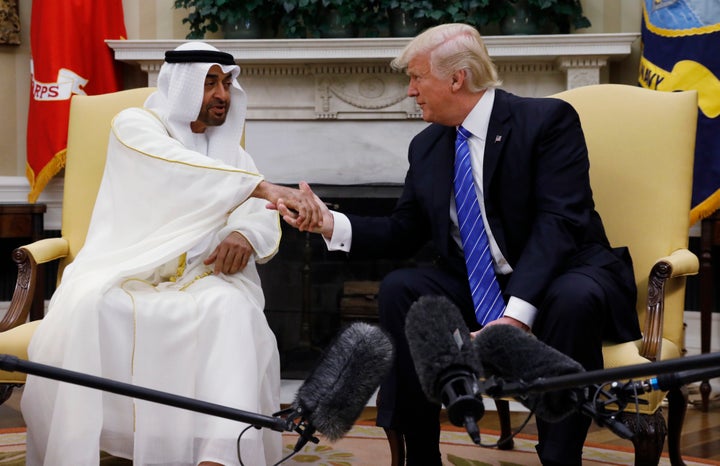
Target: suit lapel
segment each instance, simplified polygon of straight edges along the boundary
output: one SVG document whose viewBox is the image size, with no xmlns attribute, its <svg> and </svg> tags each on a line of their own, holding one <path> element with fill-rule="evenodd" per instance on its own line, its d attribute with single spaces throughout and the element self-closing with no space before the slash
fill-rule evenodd
<svg viewBox="0 0 720 466">
<path fill-rule="evenodd" d="M 435 217 L 434 223 L 438 229 L 439 248 L 441 252 L 448 252 L 448 240 L 449 236 L 447 232 L 449 228 L 449 206 L 452 189 L 452 181 L 454 177 L 454 152 L 455 128 L 448 127 L 433 150 L 433 165 L 434 169 L 433 182 L 432 212 Z"/>
<path fill-rule="evenodd" d="M 507 98 L 507 93 L 498 89 L 495 92 L 495 99 L 490 118 L 485 146 L 483 169 L 483 192 L 488 192 L 489 187 L 499 161 L 502 150 L 507 141 L 511 128 L 509 122 L 510 113 Z"/>
</svg>

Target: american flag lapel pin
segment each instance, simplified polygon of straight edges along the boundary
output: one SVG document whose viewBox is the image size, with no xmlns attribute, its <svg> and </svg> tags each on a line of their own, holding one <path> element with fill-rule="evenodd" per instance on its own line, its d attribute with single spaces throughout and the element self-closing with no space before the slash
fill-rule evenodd
<svg viewBox="0 0 720 466">
<path fill-rule="evenodd" d="M 495 143 L 501 142 L 502 138 L 502 136 L 500 135 L 496 135 L 495 139 Z"/>
</svg>

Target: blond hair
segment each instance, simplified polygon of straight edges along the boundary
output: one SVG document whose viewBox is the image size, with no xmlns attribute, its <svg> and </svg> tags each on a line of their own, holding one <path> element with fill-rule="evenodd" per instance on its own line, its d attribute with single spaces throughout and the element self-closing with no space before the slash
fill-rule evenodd
<svg viewBox="0 0 720 466">
<path fill-rule="evenodd" d="M 468 90 L 472 92 L 478 92 L 485 89 L 497 87 L 501 85 L 496 68 L 489 55 L 486 47 L 477 29 L 466 24 L 456 23 L 438 25 L 429 29 L 416 36 L 391 63 L 393 70 L 406 71 L 409 62 L 416 56 L 420 54 L 428 54 L 432 73 L 439 77 L 448 77 L 458 70 L 465 70 L 467 75 Z"/>
</svg>

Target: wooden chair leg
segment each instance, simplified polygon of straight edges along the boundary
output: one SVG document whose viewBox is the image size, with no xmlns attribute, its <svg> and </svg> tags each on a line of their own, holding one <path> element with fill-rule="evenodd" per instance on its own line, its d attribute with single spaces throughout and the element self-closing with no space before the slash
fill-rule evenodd
<svg viewBox="0 0 720 466">
<path fill-rule="evenodd" d="M 500 438 L 498 442 L 498 449 L 503 450 L 510 450 L 514 448 L 514 441 L 512 437 L 512 431 L 510 414 L 509 401 L 496 398 L 495 403 L 499 419 L 501 432 Z"/>
<path fill-rule="evenodd" d="M 391 454 L 391 466 L 405 466 L 405 446 L 403 434 L 400 431 L 392 429 L 384 428 L 389 443 Z"/>
<path fill-rule="evenodd" d="M 654 414 L 621 413 L 618 417 L 634 434 L 632 441 L 635 451 L 635 466 L 657 466 L 660 460 L 667 431 L 667 427 L 660 408 Z"/>
<path fill-rule="evenodd" d="M 668 450 L 670 461 L 672 466 L 686 466 L 681 455 L 681 437 L 683 424 L 687 410 L 688 398 L 688 392 L 687 387 L 683 386 L 681 388 L 669 391 L 667 396 L 668 400 Z"/>
</svg>

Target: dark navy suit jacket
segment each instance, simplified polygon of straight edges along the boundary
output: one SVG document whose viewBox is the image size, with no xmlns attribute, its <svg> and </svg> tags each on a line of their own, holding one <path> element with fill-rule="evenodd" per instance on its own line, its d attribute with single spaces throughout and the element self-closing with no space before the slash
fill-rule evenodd
<svg viewBox="0 0 720 466">
<path fill-rule="evenodd" d="M 630 257 L 625 248 L 610 248 L 599 214 L 595 211 L 589 179 L 589 160 L 579 117 L 571 105 L 559 99 L 519 97 L 498 89 L 489 123 L 483 165 L 484 199 L 489 225 L 501 251 L 514 271 L 501 281 L 506 296 L 515 296 L 539 307 L 547 287 L 558 275 L 573 268 L 590 275 L 596 267 L 612 270 L 614 278 L 598 277 L 611 296 L 618 293 L 634 297 L 636 293 Z M 457 248 L 450 236 L 450 202 L 453 175 L 455 128 L 432 124 L 413 138 L 409 148 L 409 166 L 401 196 L 393 212 L 388 217 L 367 217 L 349 216 L 353 232 L 352 253 L 382 257 L 409 257 L 430 240 L 441 262 L 452 263 L 458 257 Z M 635 300 L 618 299 L 618 306 L 612 306 L 612 316 L 606 327 L 605 336 L 619 342 L 641 338 L 636 312 L 625 303 Z"/>
</svg>

